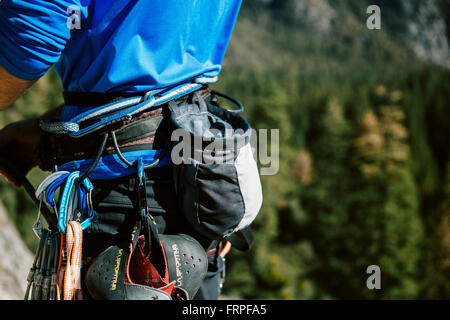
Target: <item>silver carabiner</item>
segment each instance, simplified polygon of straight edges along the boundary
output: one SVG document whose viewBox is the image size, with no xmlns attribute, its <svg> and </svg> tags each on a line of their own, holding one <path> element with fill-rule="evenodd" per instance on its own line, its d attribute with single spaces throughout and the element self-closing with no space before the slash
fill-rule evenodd
<svg viewBox="0 0 450 320">
<path fill-rule="evenodd" d="M 32 227 L 32 229 L 35 235 L 40 239 L 42 235 L 42 224 L 40 218 L 41 213 L 42 197 L 40 199 L 37 218 L 35 222 Z"/>
</svg>

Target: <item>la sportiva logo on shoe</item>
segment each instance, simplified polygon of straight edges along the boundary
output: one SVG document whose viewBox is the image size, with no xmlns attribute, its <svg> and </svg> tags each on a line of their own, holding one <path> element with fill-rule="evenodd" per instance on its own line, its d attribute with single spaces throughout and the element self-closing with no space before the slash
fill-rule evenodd
<svg viewBox="0 0 450 320">
<path fill-rule="evenodd" d="M 172 245 L 172 246 L 175 262 L 177 282 L 177 286 L 182 286 L 183 283 L 182 278 L 182 273 L 180 268 L 181 266 L 179 251 L 178 246 L 175 244 Z"/>
<path fill-rule="evenodd" d="M 117 289 L 118 274 L 119 272 L 121 260 L 123 249 L 120 249 L 118 253 L 118 255 L 116 259 L 116 264 L 114 269 L 114 273 L 111 286 L 111 290 L 114 291 Z"/>
</svg>

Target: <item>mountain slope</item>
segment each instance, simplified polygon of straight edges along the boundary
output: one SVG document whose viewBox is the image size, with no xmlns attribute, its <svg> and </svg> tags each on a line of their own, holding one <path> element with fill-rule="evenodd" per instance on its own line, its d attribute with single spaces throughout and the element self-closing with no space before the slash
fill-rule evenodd
<svg viewBox="0 0 450 320">
<path fill-rule="evenodd" d="M 27 282 L 26 281 L 29 269 L 31 267 L 32 259 L 32 254 L 23 242 L 14 225 L 10 221 L 5 209 L 0 202 L 0 300 L 11 300 L 23 299 L 24 294 Z"/>
</svg>

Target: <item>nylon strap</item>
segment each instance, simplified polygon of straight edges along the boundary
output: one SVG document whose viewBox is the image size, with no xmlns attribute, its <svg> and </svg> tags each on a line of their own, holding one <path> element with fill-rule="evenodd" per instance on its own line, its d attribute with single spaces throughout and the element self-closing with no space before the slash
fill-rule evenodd
<svg viewBox="0 0 450 320">
<path fill-rule="evenodd" d="M 83 234 L 81 224 L 75 221 L 70 221 L 67 226 L 67 230 L 65 242 L 66 247 L 67 261 L 64 272 L 63 286 L 62 290 L 63 292 L 63 300 L 81 300 L 83 297 L 81 289 L 81 277 L 80 273 L 81 267 L 81 260 L 82 244 Z"/>
</svg>

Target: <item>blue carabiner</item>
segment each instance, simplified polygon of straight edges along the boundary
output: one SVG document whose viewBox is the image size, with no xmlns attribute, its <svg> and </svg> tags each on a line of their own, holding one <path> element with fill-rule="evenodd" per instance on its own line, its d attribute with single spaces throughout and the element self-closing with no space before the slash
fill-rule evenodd
<svg viewBox="0 0 450 320">
<path fill-rule="evenodd" d="M 66 173 L 56 179 L 46 188 L 45 193 L 45 199 L 47 204 L 53 207 L 55 204 L 54 195 L 56 191 L 60 186 L 67 178 L 70 174 L 71 173 Z"/>
<path fill-rule="evenodd" d="M 81 223 L 82 230 L 84 230 L 90 226 L 95 216 L 95 212 L 93 208 L 92 201 L 92 196 L 93 186 L 91 182 L 88 178 L 85 178 L 82 183 L 84 187 L 85 191 L 85 192 L 81 193 L 83 194 L 82 207 L 83 212 L 87 211 L 87 215 L 83 221 Z"/>
<path fill-rule="evenodd" d="M 80 171 L 76 171 L 69 174 L 67 178 L 66 184 L 62 193 L 61 196 L 60 206 L 58 214 L 58 228 L 62 233 L 66 233 L 66 231 L 68 220 L 68 209 L 71 198 L 74 191 L 74 185 L 76 180 L 80 177 Z M 87 209 L 88 213 L 86 218 L 81 222 L 81 226 L 83 230 L 89 227 L 91 223 L 95 216 L 95 211 L 94 211 L 91 203 L 86 203 L 91 201 L 91 193 L 93 189 L 93 185 L 88 178 L 85 178 L 80 185 L 78 190 L 79 192 L 79 199 L 77 200 L 83 199 L 84 202 L 81 206 L 79 200 L 78 203 L 84 211 Z M 86 197 L 85 194 L 89 194 L 89 197 Z"/>
</svg>

